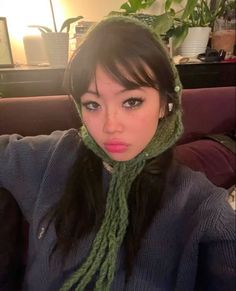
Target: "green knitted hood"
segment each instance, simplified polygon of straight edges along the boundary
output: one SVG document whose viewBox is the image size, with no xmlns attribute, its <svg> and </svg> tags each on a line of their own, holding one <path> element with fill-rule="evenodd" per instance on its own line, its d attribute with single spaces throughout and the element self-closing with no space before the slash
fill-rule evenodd
<svg viewBox="0 0 236 291">
<path fill-rule="evenodd" d="M 81 266 L 69 277 L 60 290 L 67 291 L 71 289 L 80 291 L 85 290 L 86 286 L 94 279 L 96 273 L 96 280 L 94 290 L 106 291 L 110 290 L 116 269 L 117 254 L 122 244 L 128 224 L 128 213 L 127 198 L 132 184 L 136 177 L 142 170 L 145 164 L 146 160 L 150 159 L 159 155 L 174 145 L 181 135 L 183 130 L 181 118 L 181 112 L 180 99 L 182 87 L 175 66 L 171 63 L 175 79 L 175 92 L 176 100 L 173 100 L 174 104 L 172 112 L 159 121 L 158 127 L 154 136 L 145 149 L 137 156 L 131 160 L 122 162 L 111 160 L 109 156 L 98 146 L 92 137 L 88 132 L 84 125 L 81 129 L 81 136 L 85 145 L 113 168 L 112 175 L 107 196 L 106 206 L 104 218 L 100 228 L 97 233 L 88 256 Z M 116 21 L 127 22 L 131 22 L 150 30 L 154 36 L 157 42 L 161 43 L 159 37 L 149 28 L 138 20 L 120 16 L 107 18 L 101 22 L 108 23 Z M 77 104 L 80 112 L 80 104 Z M 168 54 L 166 58 L 170 59 Z"/>
</svg>

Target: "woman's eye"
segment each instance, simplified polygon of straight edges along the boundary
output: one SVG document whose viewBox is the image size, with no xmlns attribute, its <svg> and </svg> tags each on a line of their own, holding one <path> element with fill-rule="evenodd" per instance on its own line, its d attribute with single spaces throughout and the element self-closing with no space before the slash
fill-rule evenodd
<svg viewBox="0 0 236 291">
<path fill-rule="evenodd" d="M 126 108 L 135 108 L 139 106 L 143 103 L 143 99 L 141 98 L 130 98 L 124 102 L 123 105 Z"/>
<path fill-rule="evenodd" d="M 97 102 L 89 101 L 90 102 L 86 102 L 82 103 L 82 106 L 86 109 L 90 111 L 94 111 L 98 109 L 100 106 Z"/>
</svg>

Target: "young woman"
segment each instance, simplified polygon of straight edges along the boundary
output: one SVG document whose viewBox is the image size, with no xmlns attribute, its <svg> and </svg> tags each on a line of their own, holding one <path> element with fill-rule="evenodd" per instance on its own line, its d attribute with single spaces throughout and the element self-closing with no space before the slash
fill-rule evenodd
<svg viewBox="0 0 236 291">
<path fill-rule="evenodd" d="M 67 81 L 71 93 L 75 100 L 84 125 L 79 132 L 74 129 L 62 132 L 57 131 L 48 136 L 22 137 L 18 135 L 2 136 L 0 140 L 0 186 L 9 190 L 18 202 L 24 215 L 30 224 L 28 260 L 24 283 L 24 290 L 35 291 L 76 290 L 147 290 L 180 291 L 203 290 L 233 291 L 235 276 L 235 253 L 234 212 L 226 201 L 227 192 L 209 182 L 204 175 L 179 165 L 172 159 L 172 148 L 182 133 L 180 98 L 181 88 L 177 73 L 158 37 L 145 25 L 126 17 L 112 17 L 102 21 L 93 28 L 72 58 L 68 68 Z"/>
</svg>

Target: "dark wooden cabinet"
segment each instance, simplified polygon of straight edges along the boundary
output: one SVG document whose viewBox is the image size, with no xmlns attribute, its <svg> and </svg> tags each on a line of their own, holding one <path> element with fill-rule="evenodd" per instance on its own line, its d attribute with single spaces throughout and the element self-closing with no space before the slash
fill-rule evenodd
<svg viewBox="0 0 236 291">
<path fill-rule="evenodd" d="M 217 87 L 221 87 L 236 86 L 236 62 L 223 62 L 219 63 L 204 63 L 190 64 L 186 64 L 176 65 L 180 75 L 180 78 L 184 88 L 196 88 Z"/>
<path fill-rule="evenodd" d="M 16 68 L 0 69 L 0 93 L 4 97 L 19 97 L 23 96 L 56 95 L 61 95 L 66 93 L 63 87 L 64 68 L 37 67 L 23 67 L 21 68 Z"/>
<path fill-rule="evenodd" d="M 39 95 L 62 95 L 66 93 L 65 89 L 63 87 L 63 81 L 65 68 L 35 67 L 18 67 L 14 68 L 10 68 L 0 69 L 0 94 L 4 97 L 38 96 Z M 184 88 L 196 88 L 211 87 L 232 86 L 236 86 L 236 63 L 224 62 L 220 63 L 210 63 L 186 64 L 176 65 L 180 75 L 180 79 Z"/>
</svg>

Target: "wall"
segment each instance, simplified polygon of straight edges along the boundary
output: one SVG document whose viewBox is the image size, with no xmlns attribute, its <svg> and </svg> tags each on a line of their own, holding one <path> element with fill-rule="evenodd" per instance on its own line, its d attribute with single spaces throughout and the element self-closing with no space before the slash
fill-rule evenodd
<svg viewBox="0 0 236 291">
<path fill-rule="evenodd" d="M 23 36 L 27 34 L 37 34 L 38 32 L 36 29 L 28 28 L 28 26 L 33 24 L 42 25 L 53 27 L 51 16 L 49 0 L 0 0 L 0 16 L 7 17 L 7 21 L 13 55 L 14 63 L 23 64 L 26 62 L 23 44 Z M 97 21 L 113 10 L 119 10 L 120 5 L 126 1 L 124 0 L 83 0 L 52 0 L 55 12 L 57 26 L 59 27 L 66 18 L 82 15 L 87 20 Z M 150 11 L 151 13 L 160 9 L 160 1 L 157 2 Z"/>
</svg>

